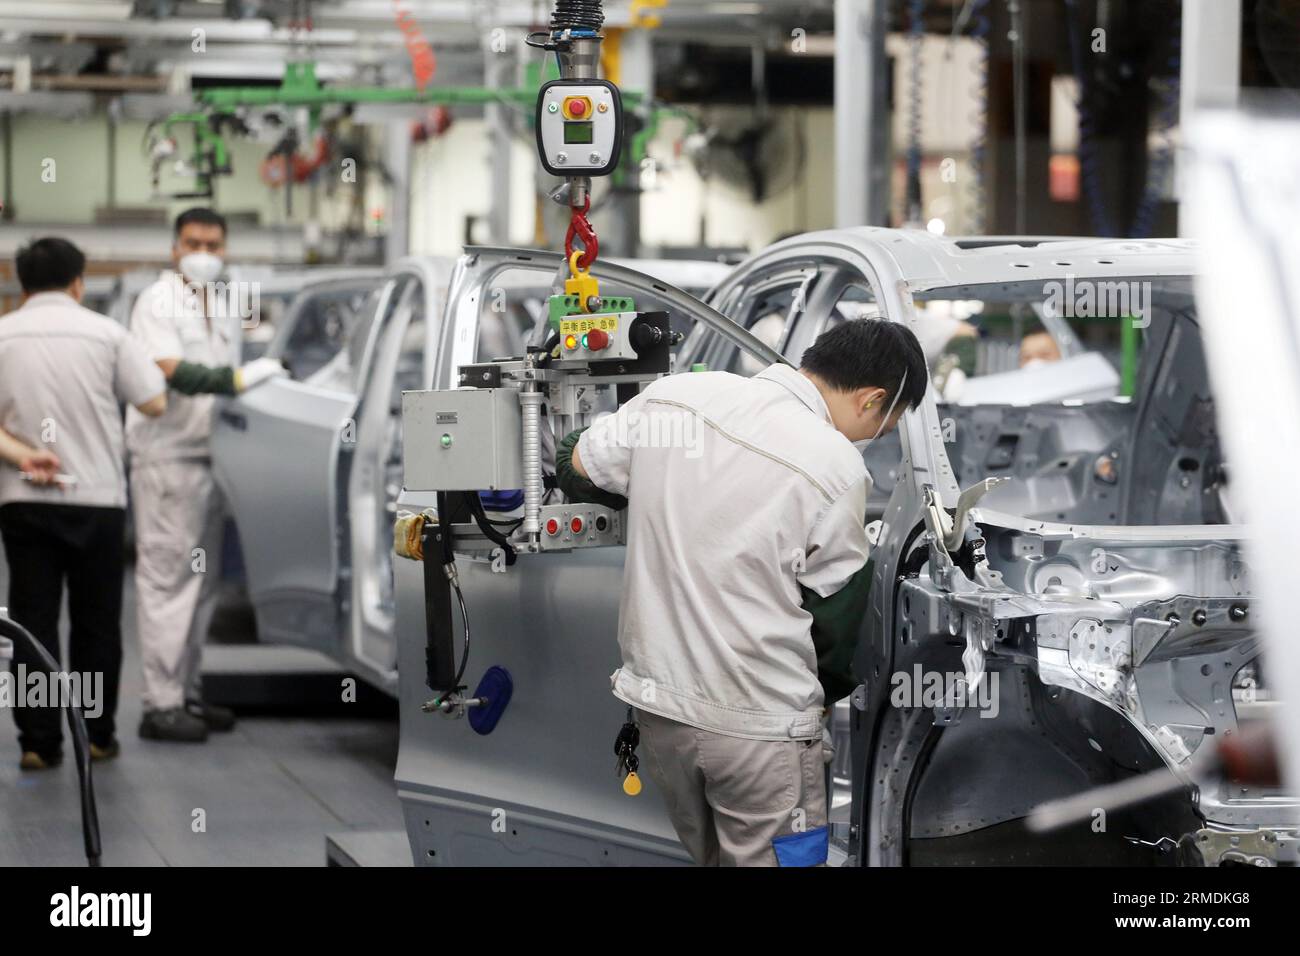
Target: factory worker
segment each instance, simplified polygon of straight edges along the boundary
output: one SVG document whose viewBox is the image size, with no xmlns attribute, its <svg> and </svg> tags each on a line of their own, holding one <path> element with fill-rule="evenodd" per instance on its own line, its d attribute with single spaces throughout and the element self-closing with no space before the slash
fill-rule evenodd
<svg viewBox="0 0 1300 956">
<path fill-rule="evenodd" d="M 222 504 L 211 473 L 209 443 L 215 396 L 235 394 L 286 372 L 276 360 L 259 359 L 241 367 L 237 364 L 240 340 L 239 310 L 230 299 L 239 292 L 222 282 L 227 234 L 226 219 L 210 209 L 194 208 L 180 214 L 175 222 L 171 269 L 137 298 L 130 319 L 130 332 L 166 376 L 170 397 L 165 414 L 153 420 L 128 410 L 127 439 L 131 459 L 130 486 L 137 541 L 137 618 L 145 688 L 140 737 L 166 741 L 203 742 L 210 731 L 229 730 L 235 722 L 230 710 L 205 703 L 200 696 L 200 656 L 215 605 L 222 543 Z"/>
<path fill-rule="evenodd" d="M 55 661 L 60 661 L 59 622 L 65 592 L 69 619 L 67 670 L 80 680 L 79 704 L 85 714 L 91 759 L 110 759 L 119 753 L 115 722 L 122 655 L 121 621 L 127 492 L 121 404 L 143 417 L 163 415 L 168 401 L 161 371 L 117 322 L 83 307 L 85 255 L 69 241 L 44 237 L 19 250 L 15 265 L 24 295 L 21 307 L 0 319 L 0 526 L 9 572 L 8 615 L 31 632 Z M 64 756 L 58 695 L 49 695 L 42 705 L 14 706 L 23 770 L 38 771 L 57 766 Z M 11 664 L 22 686 L 45 669 L 34 650 L 19 643 Z"/>
<path fill-rule="evenodd" d="M 557 461 L 558 485 L 570 498 L 627 507 L 627 554 L 619 620 L 622 666 L 612 676 L 613 694 L 635 712 L 641 746 L 640 764 L 662 791 L 677 834 L 696 862 L 711 865 L 814 865 L 826 862 L 828 840 L 822 733 L 825 710 L 857 684 L 850 666 L 870 587 L 865 512 L 871 482 L 860 447 L 895 428 L 904 411 L 921 403 L 927 384 L 926 360 L 914 334 L 899 323 L 868 319 L 844 322 L 820 336 L 804 355 L 801 369 L 773 364 L 751 379 L 719 371 L 683 374 L 658 379 L 618 410 L 562 441 Z M 681 435 L 680 442 L 641 440 L 666 434 Z"/>
</svg>

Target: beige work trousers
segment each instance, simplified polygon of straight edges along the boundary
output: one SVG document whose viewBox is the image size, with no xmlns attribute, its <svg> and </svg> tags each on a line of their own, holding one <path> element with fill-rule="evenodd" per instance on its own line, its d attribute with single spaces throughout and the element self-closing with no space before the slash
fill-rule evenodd
<svg viewBox="0 0 1300 956">
<path fill-rule="evenodd" d="M 136 538 L 136 566 L 137 628 L 144 678 L 144 709 L 167 710 L 200 698 L 200 667 L 202 650 L 215 608 L 221 565 L 223 514 L 221 498 L 206 461 L 176 460 L 132 464 L 130 483 Z"/>
<path fill-rule="evenodd" d="M 648 712 L 638 711 L 643 768 L 664 795 L 670 818 L 681 841 L 697 864 L 711 866 L 778 866 L 772 839 L 827 826 L 827 803 L 822 740 L 757 740 L 709 732 Z"/>
</svg>

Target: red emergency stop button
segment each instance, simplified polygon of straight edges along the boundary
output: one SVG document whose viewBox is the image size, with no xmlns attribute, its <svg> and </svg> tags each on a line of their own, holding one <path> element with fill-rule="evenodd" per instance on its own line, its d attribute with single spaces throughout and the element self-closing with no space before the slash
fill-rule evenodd
<svg viewBox="0 0 1300 956">
<path fill-rule="evenodd" d="M 562 108 L 564 117 L 569 120 L 582 120 L 589 116 L 592 110 L 591 98 L 580 95 L 565 97 Z"/>
<path fill-rule="evenodd" d="M 581 516 L 574 516 L 570 523 L 570 529 L 573 534 L 581 534 L 585 527 L 585 522 Z"/>
<path fill-rule="evenodd" d="M 599 351 L 604 349 L 610 344 L 610 337 L 608 333 L 600 329 L 590 329 L 586 335 L 586 347 L 591 351 Z"/>
<path fill-rule="evenodd" d="M 554 518 L 549 518 L 546 523 L 545 528 L 548 535 L 553 536 L 558 534 L 560 527 L 558 520 Z"/>
</svg>

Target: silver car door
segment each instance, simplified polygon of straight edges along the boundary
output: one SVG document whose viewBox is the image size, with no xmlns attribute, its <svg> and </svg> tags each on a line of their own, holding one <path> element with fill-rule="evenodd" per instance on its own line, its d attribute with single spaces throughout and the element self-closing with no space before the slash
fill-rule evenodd
<svg viewBox="0 0 1300 956">
<path fill-rule="evenodd" d="M 354 442 L 344 446 L 347 479 L 349 544 L 346 561 L 350 570 L 351 596 L 344 656 L 344 664 L 380 688 L 396 693 L 396 659 L 392 573 L 393 557 L 393 526 L 401 483 L 401 392 L 430 387 L 433 374 L 433 357 L 453 260 L 414 259 L 403 262 L 398 269 L 411 278 L 378 334 L 375 349 L 357 409 Z"/>
<path fill-rule="evenodd" d="M 293 298 L 283 318 L 277 326 L 264 354 L 282 361 L 296 380 L 304 381 L 330 361 L 346 343 L 352 329 L 358 321 L 371 292 L 384 282 L 383 271 L 376 269 L 359 272 L 356 276 L 312 283 Z"/>
<path fill-rule="evenodd" d="M 271 380 L 221 404 L 214 417 L 211 447 L 214 474 L 240 536 L 250 598 L 255 609 L 261 640 L 310 647 L 337 658 L 341 637 L 338 587 L 340 575 L 340 528 L 345 516 L 339 482 L 340 448 L 355 428 L 353 418 L 365 368 L 369 366 L 380 321 L 400 291 L 401 279 L 395 277 L 374 293 L 368 314 L 355 326 L 344 350 L 308 383 L 285 378 Z"/>
</svg>

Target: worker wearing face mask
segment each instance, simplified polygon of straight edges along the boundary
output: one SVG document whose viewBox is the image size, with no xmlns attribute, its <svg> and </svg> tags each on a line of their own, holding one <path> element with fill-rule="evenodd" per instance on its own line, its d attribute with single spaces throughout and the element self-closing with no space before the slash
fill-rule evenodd
<svg viewBox="0 0 1300 956">
<path fill-rule="evenodd" d="M 202 648 L 214 609 L 222 543 L 222 504 L 210 471 L 209 440 L 215 396 L 235 394 L 285 372 L 278 362 L 267 358 L 237 366 L 241 330 L 238 311 L 230 296 L 239 292 L 222 281 L 227 232 L 225 219 L 212 210 L 194 207 L 176 218 L 172 254 L 173 268 L 140 295 L 131 312 L 130 331 L 166 376 L 170 396 L 165 414 L 153 420 L 128 410 L 127 441 L 131 459 L 130 487 L 136 530 L 137 616 L 145 689 L 140 737 L 181 742 L 203 742 L 210 731 L 230 730 L 234 714 L 201 700 L 199 672 Z"/>
<path fill-rule="evenodd" d="M 627 508 L 627 553 L 618 627 L 623 666 L 611 676 L 614 695 L 637 712 L 642 766 L 660 788 L 678 836 L 697 863 L 708 865 L 814 865 L 826 862 L 828 839 L 822 734 L 826 708 L 852 690 L 851 658 L 866 610 L 870 576 L 864 514 L 871 483 L 860 448 L 895 428 L 906 408 L 919 406 L 928 385 L 925 358 L 914 334 L 900 323 L 869 319 L 845 322 L 825 333 L 805 352 L 800 370 L 778 363 L 749 378 L 721 372 L 684 373 L 659 379 L 614 413 L 565 438 L 557 455 L 557 483 L 569 498 Z"/>
</svg>

